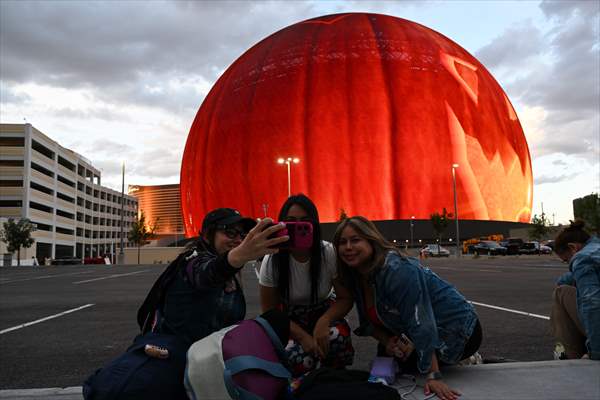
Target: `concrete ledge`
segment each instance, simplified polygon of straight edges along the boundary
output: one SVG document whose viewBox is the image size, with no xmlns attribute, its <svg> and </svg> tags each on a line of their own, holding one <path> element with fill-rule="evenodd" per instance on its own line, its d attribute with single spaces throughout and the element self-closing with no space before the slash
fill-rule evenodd
<svg viewBox="0 0 600 400">
<path fill-rule="evenodd" d="M 444 381 L 452 388 L 462 392 L 461 400 L 497 399 L 558 400 L 572 399 L 587 400 L 600 400 L 600 361 L 584 360 L 561 360 L 559 361 L 521 362 L 450 367 L 444 370 Z M 426 398 L 423 392 L 424 381 L 419 377 L 415 390 L 404 398 L 414 400 L 422 400 Z M 400 388 L 399 393 L 406 393 L 410 388 L 411 381 L 407 379 L 400 379 L 395 386 Z"/>
<path fill-rule="evenodd" d="M 461 400 L 490 400 L 501 399 L 522 400 L 562 400 L 566 399 L 593 400 L 600 400 L 600 361 L 584 360 L 562 360 L 560 361 L 523 362 L 450 367 L 444 370 L 444 378 L 447 385 L 462 392 Z M 54 400 L 82 400 L 82 387 L 61 388 L 0 390 L 0 399 L 5 400 L 49 399 Z M 415 382 L 406 378 L 399 378 L 394 386 L 408 400 L 423 400 L 427 397 L 423 393 L 423 381 L 420 377 Z M 413 386 L 413 391 L 408 393 Z"/>
<path fill-rule="evenodd" d="M 41 399 L 64 400 L 79 400 L 83 398 L 82 391 L 82 387 L 78 386 L 79 387 L 55 388 L 29 389 L 0 390 L 0 399 L 20 399 L 24 400 L 29 399 Z"/>
</svg>

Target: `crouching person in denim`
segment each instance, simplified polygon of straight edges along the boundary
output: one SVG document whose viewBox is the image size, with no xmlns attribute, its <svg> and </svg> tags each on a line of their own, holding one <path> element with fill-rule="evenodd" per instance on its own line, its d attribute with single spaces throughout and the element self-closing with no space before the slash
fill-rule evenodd
<svg viewBox="0 0 600 400">
<path fill-rule="evenodd" d="M 455 400 L 460 393 L 448 387 L 442 380 L 439 366 L 455 364 L 473 355 L 479 348 L 482 336 L 480 323 L 472 306 L 453 286 L 441 279 L 429 269 L 421 266 L 417 260 L 403 256 L 398 249 L 385 239 L 372 222 L 363 217 L 357 216 L 343 220 L 337 228 L 333 241 L 337 254 L 339 272 L 353 294 L 355 299 L 361 325 L 355 333 L 365 336 L 370 335 L 379 341 L 381 355 L 396 356 L 404 373 L 418 372 L 426 374 L 425 394 L 435 393 L 440 399 Z"/>
<path fill-rule="evenodd" d="M 555 338 L 564 346 L 566 358 L 575 358 L 588 357 L 595 360 L 600 360 L 600 239 L 591 236 L 585 231 L 583 220 L 573 222 L 558 235 L 555 241 L 555 252 L 563 261 L 569 263 L 569 271 L 559 278 L 553 294 L 553 305 L 550 323 Z"/>
</svg>

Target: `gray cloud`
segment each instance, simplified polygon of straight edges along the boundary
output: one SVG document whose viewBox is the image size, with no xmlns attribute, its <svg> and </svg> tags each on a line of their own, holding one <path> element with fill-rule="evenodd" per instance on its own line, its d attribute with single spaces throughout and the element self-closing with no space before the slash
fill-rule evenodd
<svg viewBox="0 0 600 400">
<path fill-rule="evenodd" d="M 28 102 L 32 99 L 30 96 L 24 93 L 18 93 L 8 87 L 5 83 L 0 81 L 0 102 L 6 104 L 20 105 Z"/>
<path fill-rule="evenodd" d="M 552 24 L 552 28 L 544 33 L 530 21 L 522 25 L 509 28 L 501 35 L 478 51 L 477 55 L 500 79 L 513 100 L 530 107 L 543 107 L 548 114 L 541 127 L 544 132 L 544 138 L 535 148 L 537 156 L 558 152 L 583 156 L 591 162 L 597 161 L 600 153 L 600 76 L 600 3 L 596 1 L 551 1 L 541 3 L 540 7 Z M 517 69 L 526 69 L 519 75 L 510 74 Z"/>
<path fill-rule="evenodd" d="M 199 105 L 198 94 L 185 89 L 161 93 L 144 90 L 146 80 L 164 81 L 170 77 L 202 77 L 211 83 L 243 51 L 271 32 L 274 26 L 283 27 L 309 12 L 313 6 L 309 3 L 289 2 L 283 7 L 275 7 L 269 2 L 226 1 L 150 2 L 128 1 L 116 2 L 28 2 L 1 1 L 0 6 L 0 39 L 2 79 L 8 82 L 31 82 L 76 88 L 100 88 L 105 95 L 152 106 L 160 105 L 170 110 Z M 168 100 L 174 98 L 182 99 L 176 105 Z M 220 44 L 215 46 L 215 37 Z"/>
<path fill-rule="evenodd" d="M 138 159 L 133 168 L 132 173 L 139 176 L 154 178 L 167 178 L 174 177 L 178 180 L 179 178 L 181 162 L 181 154 L 175 154 L 172 152 L 165 153 L 161 152 L 158 157 L 154 157 L 150 154 L 146 154 Z"/>
<path fill-rule="evenodd" d="M 489 44 L 479 49 L 476 53 L 477 58 L 488 68 L 499 67 L 509 63 L 514 68 L 513 60 L 519 60 L 523 64 L 528 62 L 531 58 L 539 55 L 543 48 L 543 41 L 542 34 L 538 28 L 533 25 L 531 21 L 527 21 L 524 24 L 511 27 Z"/>
<path fill-rule="evenodd" d="M 89 144 L 85 150 L 84 156 L 90 158 L 90 155 L 94 155 L 93 163 L 96 164 L 96 157 L 100 162 L 107 156 L 110 158 L 120 160 L 125 158 L 122 157 L 136 152 L 136 149 L 129 145 L 107 139 L 99 139 Z M 116 161 L 120 165 L 121 161 Z"/>
<path fill-rule="evenodd" d="M 586 118 L 574 118 L 573 112 L 564 112 L 556 111 L 544 123 L 545 136 L 543 140 L 536 145 L 536 152 L 535 156 L 541 156 L 555 153 L 559 153 L 582 156 L 592 163 L 600 161 L 600 116 L 597 115 Z"/>
<path fill-rule="evenodd" d="M 117 119 L 122 122 L 131 121 L 131 119 L 128 114 L 120 110 L 100 106 L 92 109 L 77 109 L 68 107 L 64 108 L 59 108 L 47 111 L 49 114 L 53 114 L 54 116 L 63 118 L 87 120 L 93 119 L 97 119 L 109 121 Z"/>
<path fill-rule="evenodd" d="M 544 0 L 540 5 L 540 7 L 545 14 L 549 17 L 555 17 L 561 19 L 568 18 L 574 13 L 578 13 L 584 15 L 590 15 L 592 16 L 600 11 L 600 2 L 593 0 L 565 0 L 561 1 L 553 0 Z"/>
<path fill-rule="evenodd" d="M 536 185 L 539 185 L 551 183 L 557 183 L 571 180 L 572 179 L 578 175 L 578 173 L 574 173 L 570 174 L 566 174 L 562 175 L 554 176 L 543 175 L 533 180 Z"/>
<path fill-rule="evenodd" d="M 92 2 L 72 1 L 22 1 L 2 0 L 0 4 L 0 68 L 3 80 L 11 84 L 31 82 L 60 87 L 92 89 L 99 100 L 165 109 L 170 112 L 187 113 L 197 109 L 206 94 L 189 87 L 169 87 L 168 80 L 180 78 L 204 80 L 211 83 L 241 54 L 253 45 L 277 30 L 304 19 L 321 15 L 319 2 L 243 1 L 96 1 Z M 423 2 L 412 0 L 399 3 L 356 1 L 328 5 L 340 12 L 352 8 L 366 10 L 396 9 L 403 7 L 422 6 Z"/>
</svg>

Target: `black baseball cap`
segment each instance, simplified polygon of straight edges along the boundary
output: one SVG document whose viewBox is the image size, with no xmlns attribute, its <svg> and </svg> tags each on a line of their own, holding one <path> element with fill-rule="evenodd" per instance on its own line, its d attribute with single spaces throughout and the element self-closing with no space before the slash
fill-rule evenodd
<svg viewBox="0 0 600 400">
<path fill-rule="evenodd" d="M 256 225 L 256 221 L 251 218 L 243 217 L 238 210 L 230 208 L 219 208 L 209 212 L 204 218 L 202 225 L 202 232 L 206 232 L 211 226 L 219 225 L 228 226 L 241 223 L 245 231 L 249 231 Z"/>
</svg>

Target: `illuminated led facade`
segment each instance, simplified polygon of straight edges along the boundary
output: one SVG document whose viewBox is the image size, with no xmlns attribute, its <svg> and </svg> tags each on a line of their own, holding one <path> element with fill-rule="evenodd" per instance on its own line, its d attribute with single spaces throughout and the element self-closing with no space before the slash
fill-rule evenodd
<svg viewBox="0 0 600 400">
<path fill-rule="evenodd" d="M 151 186 L 139 185 L 129 185 L 128 189 L 128 193 L 138 199 L 139 210 L 144 212 L 147 223 L 153 223 L 157 218 L 157 229 L 155 233 L 160 236 L 165 235 L 183 235 L 183 223 L 181 211 L 180 189 L 178 184 L 171 184 L 167 185 L 155 185 Z"/>
<path fill-rule="evenodd" d="M 261 217 L 265 208 L 274 216 L 287 196 L 287 175 L 276 163 L 277 158 L 292 155 L 303 161 L 291 170 L 292 192 L 304 192 L 317 203 L 322 222 L 337 221 L 342 208 L 348 215 L 360 214 L 374 220 L 427 219 L 434 211 L 453 210 L 452 164 L 457 164 L 456 181 L 458 212 L 460 219 L 529 222 L 532 200 L 532 175 L 529 151 L 519 120 L 506 94 L 482 64 L 464 49 L 446 37 L 422 25 L 398 18 L 378 14 L 352 13 L 326 16 L 297 23 L 271 35 L 248 50 L 226 70 L 206 97 L 197 114 L 189 134 L 182 163 L 181 182 L 182 207 L 187 235 L 194 235 L 199 229 L 203 215 L 212 208 L 226 206 L 235 207 L 245 214 Z"/>
</svg>

